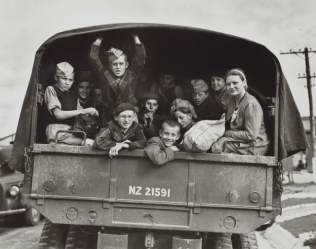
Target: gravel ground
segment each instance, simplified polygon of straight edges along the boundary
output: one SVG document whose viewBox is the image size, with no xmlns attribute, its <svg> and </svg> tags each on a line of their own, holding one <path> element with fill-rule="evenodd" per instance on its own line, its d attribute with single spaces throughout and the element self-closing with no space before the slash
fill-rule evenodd
<svg viewBox="0 0 316 249">
<path fill-rule="evenodd" d="M 316 214 L 312 214 L 289 220 L 283 221 L 279 225 L 284 228 L 292 234 L 297 238 L 302 237 L 302 233 L 308 234 L 308 233 L 312 234 L 316 232 Z M 300 193 L 304 194 L 305 193 L 316 193 L 316 185 L 313 181 L 313 176 L 310 174 L 295 172 L 293 176 L 294 180 L 294 183 L 290 183 L 286 182 L 283 186 L 284 189 L 283 194 L 285 196 L 290 196 L 290 194 L 295 194 L 300 197 Z M 303 204 L 316 203 L 316 198 L 289 198 L 282 201 L 282 207 L 284 208 L 298 205 Z M 310 240 L 305 243 L 305 246 L 309 242 L 310 248 L 316 249 L 316 240 Z M 296 210 L 296 212 L 301 212 L 309 209 L 303 207 Z M 288 212 L 284 212 L 283 215 L 290 213 Z"/>
</svg>

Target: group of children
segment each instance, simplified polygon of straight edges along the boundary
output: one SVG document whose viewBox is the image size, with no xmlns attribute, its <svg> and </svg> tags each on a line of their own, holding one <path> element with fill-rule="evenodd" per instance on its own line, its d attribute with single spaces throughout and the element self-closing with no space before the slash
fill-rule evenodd
<svg viewBox="0 0 316 249">
<path fill-rule="evenodd" d="M 229 95 L 226 90 L 223 75 L 213 75 L 211 82 L 212 92 L 207 83 L 201 79 L 192 79 L 190 88 L 191 96 L 187 97 L 184 90 L 174 82 L 175 75 L 171 72 L 162 72 L 157 82 L 152 82 L 149 90 L 136 98 L 137 83 L 149 79 L 141 74 L 149 73 L 143 70 L 146 55 L 144 46 L 136 35 L 132 33 L 135 44 L 135 55 L 130 66 L 127 56 L 124 52 L 116 48 L 112 48 L 105 53 L 108 61 L 108 65 L 103 65 L 99 57 L 100 47 L 103 37 L 99 37 L 90 47 L 89 58 L 89 64 L 98 81 L 99 87 L 93 87 L 93 81 L 92 72 L 74 72 L 74 68 L 67 62 L 58 63 L 54 77 L 56 84 L 47 87 L 45 93 L 45 101 L 48 109 L 46 135 L 48 143 L 60 143 L 74 145 L 81 145 L 83 139 L 70 132 L 60 132 L 57 137 L 57 130 L 71 130 L 78 114 L 98 116 L 102 119 L 102 128 L 93 140 L 88 138 L 86 143 L 98 149 L 109 150 L 109 157 L 116 156 L 121 149 L 125 148 L 131 150 L 143 147 L 150 159 L 156 164 L 160 165 L 172 160 L 175 156 L 174 152 L 180 150 L 180 146 L 177 142 L 180 136 L 180 126 L 178 122 L 174 121 L 170 115 L 170 109 L 172 102 L 176 99 L 191 99 L 197 115 L 197 120 L 218 120 L 227 109 Z M 93 89 L 94 97 L 90 94 Z M 76 87 L 72 87 L 75 81 Z"/>
</svg>

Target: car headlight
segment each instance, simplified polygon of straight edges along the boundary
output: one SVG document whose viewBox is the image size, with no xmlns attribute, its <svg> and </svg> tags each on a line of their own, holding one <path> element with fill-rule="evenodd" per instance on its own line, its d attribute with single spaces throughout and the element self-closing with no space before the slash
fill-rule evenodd
<svg viewBox="0 0 316 249">
<path fill-rule="evenodd" d="M 17 186 L 13 186 L 9 189 L 11 190 L 9 191 L 11 196 L 15 196 L 18 195 L 18 194 L 20 191 L 18 187 Z"/>
</svg>

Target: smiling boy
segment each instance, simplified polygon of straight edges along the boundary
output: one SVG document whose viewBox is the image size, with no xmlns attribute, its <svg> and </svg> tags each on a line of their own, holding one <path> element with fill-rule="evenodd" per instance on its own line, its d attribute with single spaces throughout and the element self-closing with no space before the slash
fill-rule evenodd
<svg viewBox="0 0 316 249">
<path fill-rule="evenodd" d="M 159 136 L 151 138 L 147 143 L 147 145 L 144 149 L 147 154 L 154 164 L 158 165 L 162 165 L 166 163 L 175 159 L 175 151 L 179 151 L 178 147 L 175 144 L 178 139 L 179 139 L 180 135 L 180 126 L 176 121 L 172 120 L 166 120 L 162 125 L 161 129 L 159 132 Z"/>
<path fill-rule="evenodd" d="M 75 80 L 75 84 L 77 89 L 78 95 L 78 101 L 79 101 L 78 105 L 80 106 L 78 109 L 82 108 L 95 107 L 93 96 L 92 97 L 93 79 L 92 72 L 90 71 L 80 71 L 76 73 Z"/>
<path fill-rule="evenodd" d="M 135 110 L 134 106 L 128 103 L 122 103 L 115 108 L 113 112 L 114 116 L 114 120 L 107 123 L 105 127 L 101 129 L 94 142 L 93 147 L 104 150 L 109 150 L 109 156 L 111 157 L 116 156 L 121 149 L 126 148 L 130 150 L 137 149 L 141 149 L 145 147 L 146 139 L 141 128 L 139 124 L 134 121 L 135 117 Z"/>
<path fill-rule="evenodd" d="M 127 55 L 122 51 L 116 48 L 111 48 L 109 51 L 105 52 L 108 62 L 107 68 L 104 67 L 99 57 L 100 45 L 104 37 L 99 37 L 91 46 L 89 56 L 90 65 L 94 72 L 98 78 L 102 93 L 102 99 L 109 111 L 106 118 L 109 120 L 109 116 L 115 106 L 121 103 L 128 103 L 135 105 L 137 101 L 135 97 L 135 91 L 138 81 L 137 73 L 138 75 L 144 67 L 146 54 L 143 44 L 140 41 L 136 34 L 131 33 L 135 43 L 135 56 L 132 62 L 132 68 L 130 69 Z"/>
</svg>

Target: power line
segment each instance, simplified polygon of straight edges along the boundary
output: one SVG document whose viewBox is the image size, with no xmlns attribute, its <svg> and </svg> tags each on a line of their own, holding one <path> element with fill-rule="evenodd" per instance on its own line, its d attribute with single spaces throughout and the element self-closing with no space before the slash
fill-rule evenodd
<svg viewBox="0 0 316 249">
<path fill-rule="evenodd" d="M 297 39 L 289 45 L 285 47 L 290 47 L 291 46 L 296 42 L 307 34 L 311 31 L 316 27 L 316 25 L 314 26 L 310 29 Z"/>
</svg>

